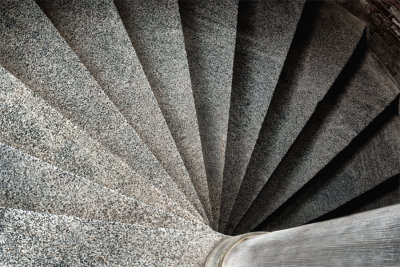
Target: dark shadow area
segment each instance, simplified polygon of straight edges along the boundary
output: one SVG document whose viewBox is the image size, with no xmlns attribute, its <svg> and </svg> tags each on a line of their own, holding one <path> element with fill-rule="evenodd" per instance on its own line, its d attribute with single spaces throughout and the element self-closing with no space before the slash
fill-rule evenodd
<svg viewBox="0 0 400 267">
<path fill-rule="evenodd" d="M 256 148 L 259 147 L 268 148 L 268 141 L 261 137 L 264 132 L 273 133 L 275 135 L 270 135 L 271 139 L 269 140 L 275 140 L 278 131 L 271 130 L 271 127 L 275 127 L 274 122 L 269 121 L 272 112 L 276 112 L 280 116 L 279 111 L 289 103 L 294 87 L 295 80 L 296 74 L 301 65 L 296 62 L 300 62 L 305 50 L 310 43 L 310 39 L 314 30 L 315 21 L 318 15 L 317 11 L 322 2 L 307 2 L 305 6 L 299 22 L 298 27 L 294 35 L 293 40 L 283 67 L 275 90 L 274 91 L 269 107 L 256 142 Z M 257 168 L 258 160 L 255 156 L 256 150 L 253 150 L 250 163 L 247 168 Z"/>
<path fill-rule="evenodd" d="M 326 166 L 312 179 L 291 197 L 286 202 L 267 218 L 258 226 L 255 229 L 256 231 L 275 230 L 279 229 L 280 219 L 290 215 L 291 211 L 296 209 L 299 203 L 303 202 L 317 190 L 325 185 L 330 179 L 334 178 L 337 174 L 354 155 L 358 150 L 362 147 L 382 129 L 394 116 L 398 115 L 399 96 L 392 103 L 372 121 L 357 137 L 353 139 L 347 147 L 334 157 L 330 163 Z M 326 217 L 322 216 L 316 220 L 321 221 L 330 218 L 336 218 L 342 216 L 339 214 L 346 214 L 346 211 L 355 210 L 358 202 L 351 204 L 351 200 L 348 206 L 335 213 Z M 378 197 L 386 192 L 377 190 L 373 191 L 376 197 Z M 372 195 L 365 193 L 372 200 Z"/>
<path fill-rule="evenodd" d="M 263 191 L 271 191 L 268 187 L 272 184 L 276 186 L 281 185 L 287 183 L 281 179 L 288 179 L 295 170 L 296 162 L 292 162 L 290 158 L 300 159 L 305 156 L 308 150 L 312 145 L 313 140 L 321 127 L 324 120 L 335 107 L 340 98 L 345 91 L 346 86 L 359 69 L 367 53 L 366 33 L 364 32 L 362 37 L 357 45 L 353 54 L 325 96 L 317 105 L 312 115 L 287 153 L 275 170 L 271 177 L 265 185 L 259 195 L 254 202 L 256 202 L 259 197 L 263 195 Z M 281 168 L 285 169 L 285 176 L 276 175 Z M 271 192 L 274 192 L 280 188 L 274 188 Z"/>
<path fill-rule="evenodd" d="M 307 2 L 300 18 L 299 23 L 294 35 L 292 43 L 290 47 L 275 89 L 266 115 L 263 123 L 248 165 L 246 169 L 245 175 L 242 181 L 238 196 L 246 192 L 251 192 L 248 187 L 253 187 L 252 177 L 264 160 L 258 155 L 257 149 L 262 149 L 263 157 L 273 151 L 268 150 L 269 142 L 276 140 L 278 131 L 270 130 L 276 126 L 274 121 L 267 119 L 271 117 L 271 112 L 279 111 L 288 104 L 293 93 L 293 85 L 295 81 L 292 77 L 295 77 L 299 67 L 302 67 L 296 62 L 300 62 L 303 54 L 310 42 L 314 30 L 315 20 L 318 14 L 318 9 L 321 4 L 320 2 Z M 263 138 L 263 133 L 267 133 L 266 132 L 275 134 L 269 136 L 272 138 Z M 234 206 L 235 208 L 239 204 L 240 198 L 236 198 Z"/>
<path fill-rule="evenodd" d="M 400 175 L 396 175 L 388 179 L 377 186 L 334 210 L 307 223 L 307 224 L 317 222 L 328 220 L 350 215 L 357 213 L 366 211 L 370 210 L 400 203 Z"/>
</svg>

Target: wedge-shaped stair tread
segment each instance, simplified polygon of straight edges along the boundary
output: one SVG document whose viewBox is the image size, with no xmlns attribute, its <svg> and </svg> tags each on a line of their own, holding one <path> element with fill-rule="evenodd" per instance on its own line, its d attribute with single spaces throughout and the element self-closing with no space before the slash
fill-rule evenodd
<svg viewBox="0 0 400 267">
<path fill-rule="evenodd" d="M 317 108 L 303 130 L 268 181 L 242 220 L 237 230 L 241 232 L 253 228 L 274 211 L 298 190 L 310 180 L 340 152 L 376 117 L 393 101 L 398 93 L 398 89 L 383 68 L 373 57 L 370 52 L 367 51 L 360 56 L 359 64 L 352 66 L 353 72 L 346 73 L 346 79 L 339 78 L 342 82 L 333 87 Z"/>
<path fill-rule="evenodd" d="M 183 35 L 178 3 L 176 0 L 114 0 L 116 5 L 151 86 L 187 169 L 199 197 L 210 220 L 212 218 L 207 180 L 204 163 L 196 113 Z"/>
<path fill-rule="evenodd" d="M 122 157 L 140 175 L 146 178 L 184 208 L 196 213 L 195 209 L 186 199 L 161 165 L 119 111 L 113 104 L 101 88 L 71 49 L 65 42 L 47 17 L 33 0 L 4 0 L 2 4 L 0 29 L 3 35 L 3 41 L 0 47 L 0 64 L 22 81 L 31 89 L 38 93 L 49 103 L 56 108 L 66 117 L 89 133 L 92 137 L 105 145 L 114 153 Z"/>
<path fill-rule="evenodd" d="M 244 0 L 239 2 L 236 48 L 235 54 L 229 123 L 225 161 L 221 205 L 220 226 L 221 230 L 225 227 L 248 164 L 270 101 L 281 71 L 305 1 L 301 0 L 291 1 L 250 1 Z"/>
<path fill-rule="evenodd" d="M 188 59 L 193 91 L 197 112 L 200 133 L 208 182 L 211 206 L 216 224 L 218 220 L 222 185 L 222 181 L 229 113 L 234 54 L 235 48 L 238 0 L 209 1 L 205 0 L 181 0 L 179 3 L 186 48 Z"/>
<path fill-rule="evenodd" d="M 111 0 L 103 0 L 94 2 L 90 0 L 77 0 L 66 3 L 62 0 L 51 1 L 39 0 L 37 2 L 61 34 L 106 93 L 160 162 L 180 189 L 202 215 L 206 217 L 177 148 L 142 68 L 115 6 Z"/>
<path fill-rule="evenodd" d="M 0 141 L 56 166 L 79 175 L 127 196 L 132 197 L 153 206 L 190 219 L 202 217 L 192 215 L 170 199 L 135 172 L 123 161 L 118 157 L 114 155 L 80 129 L 74 125 L 46 103 L 42 98 L 36 96 L 17 79 L 0 66 L 0 129 Z"/>
<path fill-rule="evenodd" d="M 176 216 L 154 208 L 134 199 L 129 198 L 74 174 L 59 169 L 49 164 L 4 144 L 0 143 L 0 206 L 5 207 L 64 215 L 115 222 L 135 224 L 146 226 L 160 227 L 184 230 L 184 229 L 211 230 L 206 225 L 188 221 Z"/>
<path fill-rule="evenodd" d="M 0 237 L 2 241 L 2 256 L 0 260 L 0 265 L 5 266 L 118 266 L 200 266 L 213 246 L 223 238 L 221 234 L 188 230 L 182 231 L 171 229 L 149 227 L 127 224 L 115 223 L 71 217 L 31 212 L 1 208 L 0 213 L 0 220 L 1 230 Z"/>
<path fill-rule="evenodd" d="M 319 217 L 311 221 L 315 222 L 337 218 L 347 216 L 358 213 L 372 210 L 389 206 L 394 205 L 400 204 L 400 172 L 399 174 L 383 182 L 374 188 L 355 198 L 334 210 L 324 215 Z"/>
<path fill-rule="evenodd" d="M 349 14 L 346 10 L 332 2 L 319 2 L 311 1 L 306 4 L 284 66 L 256 144 L 229 220 L 230 227 L 235 226 L 246 212 L 298 135 L 312 114 L 317 104 L 330 88 L 352 54 L 361 38 L 364 26 L 359 20 Z"/>
<path fill-rule="evenodd" d="M 364 132 L 359 136 L 315 177 L 292 197 L 263 223 L 263 229 L 274 230 L 291 227 L 303 224 L 329 212 L 348 202 L 394 176 L 400 172 L 400 115 L 393 115 L 393 108 L 391 107 L 392 118 L 385 118 L 385 123 L 377 133 L 373 134 Z M 376 131 L 379 121 L 369 126 L 365 131 Z M 400 195 L 398 195 L 398 201 L 400 201 Z M 395 105 L 396 112 L 397 114 L 397 105 Z M 382 119 L 379 115 L 377 119 Z M 369 140 L 361 140 L 367 138 Z"/>
</svg>

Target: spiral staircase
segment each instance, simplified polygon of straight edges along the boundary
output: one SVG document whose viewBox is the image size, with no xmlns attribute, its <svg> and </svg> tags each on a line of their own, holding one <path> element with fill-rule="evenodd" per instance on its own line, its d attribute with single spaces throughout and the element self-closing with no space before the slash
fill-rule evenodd
<svg viewBox="0 0 400 267">
<path fill-rule="evenodd" d="M 367 24 L 335 2 L 326 1 L 148 0 L 0 0 L 0 266 L 390 266 L 400 265 L 400 140 L 399 85 L 368 45 Z"/>
</svg>

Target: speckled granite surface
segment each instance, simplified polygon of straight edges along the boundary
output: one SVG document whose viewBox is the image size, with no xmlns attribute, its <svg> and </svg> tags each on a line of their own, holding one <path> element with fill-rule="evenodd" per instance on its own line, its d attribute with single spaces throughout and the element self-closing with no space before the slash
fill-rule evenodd
<svg viewBox="0 0 400 267">
<path fill-rule="evenodd" d="M 2 246 L 0 264 L 4 266 L 133 266 L 201 266 L 205 258 L 214 245 L 225 236 L 215 233 L 195 231 L 181 231 L 170 229 L 147 227 L 128 224 L 112 223 L 101 221 L 23 211 L 14 209 L 2 209 L 0 211 L 0 223 L 1 229 L 0 238 Z"/>
<path fill-rule="evenodd" d="M 346 74 L 347 78 L 343 81 L 343 86 L 334 86 L 318 107 L 294 143 L 260 193 L 239 225 L 237 231 L 246 231 L 259 223 L 281 205 L 293 194 L 312 178 L 341 151 L 393 100 L 399 92 L 397 87 L 388 77 L 381 65 L 374 60 L 370 52 L 365 52 L 360 58 L 360 64 L 352 66 L 352 72 Z"/>
<path fill-rule="evenodd" d="M 400 173 L 388 179 L 366 192 L 358 196 L 350 201 L 328 213 L 327 213 L 311 221 L 314 222 L 318 222 L 323 220 L 327 220 L 340 217 L 347 216 L 358 213 L 372 210 L 389 206 L 394 205 L 400 204 Z"/>
<path fill-rule="evenodd" d="M 180 0 L 179 3 L 186 48 L 192 84 L 193 93 L 195 101 L 206 170 L 211 204 L 215 223 L 218 223 L 224 164 L 231 92 L 234 54 L 235 49 L 238 0 L 209 1 L 205 0 Z"/>
<path fill-rule="evenodd" d="M 296 226 L 306 223 L 335 209 L 378 185 L 384 181 L 400 173 L 400 134 L 393 133 L 400 133 L 400 116 L 397 114 L 390 119 L 366 142 L 361 140 L 357 143 L 357 147 L 360 142 L 360 147 L 350 156 L 341 155 L 340 158 L 334 159 L 337 163 L 327 167 L 317 176 L 318 180 L 314 182 L 313 180 L 303 188 L 289 201 L 281 208 L 277 214 L 263 224 L 264 229 L 276 230 Z M 397 196 L 398 203 L 400 200 L 400 193 Z"/>
<path fill-rule="evenodd" d="M 83 129 L 93 138 L 99 141 L 110 149 L 114 154 L 118 155 L 128 162 L 131 167 L 139 174 L 184 208 L 196 213 L 195 209 L 176 186 L 173 181 L 144 143 L 104 92 L 70 48 L 64 41 L 50 21 L 33 0 L 3 0 L 2 5 L 0 30 L 3 35 L 3 41 L 0 47 L 0 64 L 13 74 L 74 123 Z"/>
<path fill-rule="evenodd" d="M 164 116 L 197 192 L 209 219 L 212 219 L 207 180 L 205 169 L 196 113 L 186 53 L 178 4 L 176 0 L 114 0 L 116 5 L 145 72 Z"/>
<path fill-rule="evenodd" d="M 220 229 L 224 229 L 228 220 L 233 205 L 248 164 L 270 101 L 276 85 L 295 31 L 305 0 L 287 1 L 250 1 L 244 0 L 239 2 L 238 24 L 232 88 L 230 113 L 224 171 L 220 221 Z"/>
<path fill-rule="evenodd" d="M 364 25 L 354 17 L 350 16 L 346 10 L 331 2 L 321 2 L 311 1 L 306 4 L 279 80 L 273 96 L 250 161 L 229 220 L 229 224 L 226 229 L 231 232 L 246 212 L 298 135 L 312 114 L 317 104 L 324 96 L 329 89 L 352 54 L 363 33 Z"/>
<path fill-rule="evenodd" d="M 136 131 L 154 155 L 162 164 L 179 188 L 202 215 L 206 218 L 205 214 L 177 148 L 142 68 L 116 8 L 111 0 L 92 1 L 88 0 L 74 0 L 67 3 L 63 0 L 51 1 L 38 0 L 36 1 L 80 59 L 113 102 Z"/>
<path fill-rule="evenodd" d="M 63 117 L 43 100 L 28 89 L 17 79 L 0 66 L 0 105 L 1 109 L 0 124 L 0 141 L 23 151 L 63 169 L 72 172 L 123 194 L 170 212 L 190 219 L 197 218 L 201 220 L 200 216 L 196 217 L 185 210 L 166 196 L 163 192 L 154 187 L 146 180 L 135 172 L 123 161 L 111 153 L 100 144 L 92 139 L 84 132 Z"/>
<path fill-rule="evenodd" d="M 3 207 L 50 213 L 60 215 L 65 215 L 116 222 L 135 224 L 146 226 L 170 228 L 183 230 L 188 229 L 194 229 L 203 231 L 212 230 L 207 226 L 194 221 L 189 221 L 147 205 L 142 202 L 127 197 L 74 174 L 59 169 L 47 163 L 4 144 L 0 143 L 0 206 Z"/>
<path fill-rule="evenodd" d="M 229 0 L 2 0 L 0 6 L 0 173 L 0 266 L 204 266 L 204 260 L 217 243 L 228 237 L 212 229 L 236 234 L 259 229 L 272 230 L 336 216 L 348 216 L 339 209 L 350 203 L 348 211 L 354 212 L 399 203 L 400 143 L 399 90 L 366 46 L 364 25 L 330 1 Z M 398 206 L 362 215 L 265 234 L 256 246 L 241 246 L 249 241 L 237 243 L 228 254 L 238 253 L 235 258 L 223 265 L 252 266 L 286 262 L 293 265 L 316 262 L 320 265 L 343 263 L 352 266 L 364 262 L 397 262 Z M 359 206 L 354 202 L 384 184 L 391 190 L 379 192 Z M 241 262 L 248 247 L 254 255 Z"/>
</svg>

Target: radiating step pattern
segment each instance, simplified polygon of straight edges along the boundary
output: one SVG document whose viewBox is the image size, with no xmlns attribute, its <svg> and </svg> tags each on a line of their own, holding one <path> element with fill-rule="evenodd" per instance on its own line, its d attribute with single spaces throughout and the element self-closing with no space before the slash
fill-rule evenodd
<svg viewBox="0 0 400 267">
<path fill-rule="evenodd" d="M 59 169 L 49 164 L 4 144 L 0 143 L 0 206 L 19 209 L 63 215 L 75 216 L 84 218 L 104 220 L 105 221 L 126 223 L 157 227 L 171 228 L 183 230 L 190 228 L 200 230 L 211 230 L 208 226 L 189 221 L 147 205 L 142 202 L 129 198 L 81 177 Z"/>
<path fill-rule="evenodd" d="M 186 48 L 192 84 L 193 93 L 196 107 L 208 183 L 211 205 L 215 222 L 218 222 L 222 185 L 225 152 L 229 114 L 230 100 L 236 35 L 238 0 L 209 1 L 205 0 L 181 0 L 179 3 Z"/>
<path fill-rule="evenodd" d="M 224 258 L 215 257 L 223 266 L 308 265 L 397 264 L 398 260 L 398 214 L 400 198 L 400 88 L 370 44 L 375 38 L 368 23 L 354 16 L 337 1 L 221 0 L 2 0 L 0 7 L 0 240 L 0 266 L 202 266 L 220 252 Z M 239 235 L 251 231 L 269 231 L 236 237 L 242 240 L 231 247 L 223 247 L 235 240 L 224 234 Z"/>
<path fill-rule="evenodd" d="M 224 171 L 222 196 L 221 201 L 220 230 L 224 229 L 226 224 L 248 164 L 270 101 L 276 85 L 289 48 L 305 1 L 301 0 L 291 1 L 248 1 L 244 0 L 239 2 L 238 24 L 231 98 L 231 103 Z"/>
<path fill-rule="evenodd" d="M 170 229 L 147 227 L 136 225 L 115 223 L 72 217 L 30 212 L 13 209 L 1 208 L 0 213 L 0 220 L 1 230 L 0 237 L 2 241 L 2 256 L 0 260 L 0 265 L 5 266 L 200 266 L 213 246 L 224 237 L 224 235 L 206 232 L 186 230 L 182 231 Z"/>
<path fill-rule="evenodd" d="M 306 4 L 291 47 L 262 127 L 249 164 L 234 205 L 226 230 L 230 232 L 246 212 L 298 135 L 314 111 L 317 104 L 324 96 L 336 79 L 355 49 L 359 42 L 363 43 L 364 39 L 360 40 L 363 32 L 364 26 L 359 20 L 351 16 L 342 8 L 331 2 L 321 2 L 311 1 Z"/>
<path fill-rule="evenodd" d="M 196 213 L 195 209 L 176 186 L 161 165 L 94 79 L 70 48 L 61 37 L 49 20 L 33 0 L 21 1 L 4 0 L 2 4 L 1 15 L 3 19 L 0 28 L 4 41 L 0 47 L 0 64 L 22 81 L 31 89 L 38 93 L 50 104 L 59 110 L 62 114 L 110 149 L 114 153 L 122 157 L 137 173 L 162 190 L 167 195 L 186 209 Z"/>
<path fill-rule="evenodd" d="M 25 87 L 20 81 L 0 67 L 0 105 L 1 109 L 0 124 L 0 141 L 63 169 L 79 175 L 125 195 L 170 212 L 190 219 L 199 218 L 191 214 L 170 199 L 161 191 L 154 187 L 147 181 L 137 174 L 122 160 L 110 152 L 97 142 L 93 140 L 84 132 L 63 117 L 43 100 Z"/>
<path fill-rule="evenodd" d="M 151 86 L 187 169 L 209 219 L 212 218 L 207 181 L 195 106 L 194 101 L 185 46 L 178 3 L 176 0 L 114 0 L 116 5 L 142 65 Z"/>
<path fill-rule="evenodd" d="M 88 0 L 70 1 L 66 4 L 63 0 L 49 1 L 36 0 L 64 38 L 113 102 L 136 131 L 165 169 L 180 189 L 206 220 L 206 216 L 197 195 L 177 148 L 142 68 L 116 8 L 111 0 L 94 1 Z"/>
<path fill-rule="evenodd" d="M 358 147 L 355 152 L 345 151 L 347 153 L 341 153 L 323 170 L 317 176 L 315 182 L 312 180 L 297 193 L 278 210 L 276 215 L 274 214 L 263 223 L 263 229 L 274 230 L 292 227 L 303 224 L 327 213 L 346 203 L 376 186 L 386 180 L 400 173 L 400 134 L 393 134 L 400 132 L 400 118 L 399 114 L 393 115 L 393 107 L 391 107 L 392 118 L 387 119 L 378 117 L 379 124 L 381 120 L 386 121 L 379 131 L 376 124 L 371 125 L 372 130 L 378 131 L 377 133 L 358 136 L 350 146 Z M 397 113 L 397 107 L 398 101 L 395 101 L 395 112 Z M 367 141 L 357 139 L 369 138 Z M 398 201 L 400 201 L 400 195 L 398 195 Z"/>
<path fill-rule="evenodd" d="M 288 198 L 310 180 L 340 152 L 376 117 L 395 99 L 399 92 L 397 87 L 388 76 L 383 67 L 375 60 L 370 52 L 366 51 L 361 57 L 358 66 L 354 66 L 354 72 L 344 84 L 338 88 L 331 88 L 330 94 L 322 101 L 305 127 L 278 167 L 260 193 L 237 228 L 239 232 L 246 231 L 253 228 L 285 202 Z"/>
</svg>

